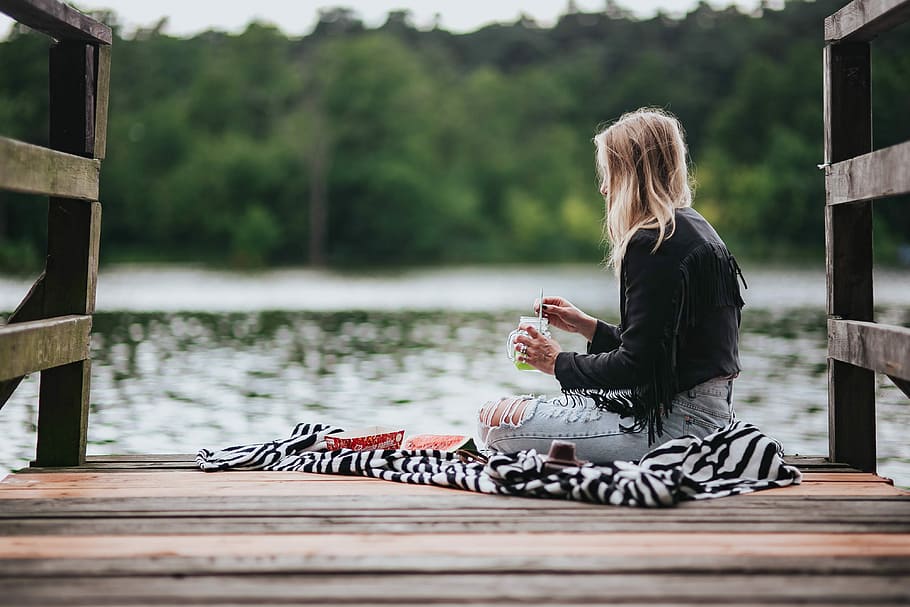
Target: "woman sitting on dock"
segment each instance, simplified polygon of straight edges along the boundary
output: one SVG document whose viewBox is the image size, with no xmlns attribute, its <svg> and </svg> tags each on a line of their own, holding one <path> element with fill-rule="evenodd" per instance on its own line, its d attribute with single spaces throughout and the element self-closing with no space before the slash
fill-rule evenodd
<svg viewBox="0 0 910 607">
<path fill-rule="evenodd" d="M 600 463 L 616 460 L 638 460 L 658 442 L 687 435 L 702 437 L 730 423 L 733 417 L 732 392 L 734 379 L 739 372 L 738 337 L 743 302 L 739 290 L 740 268 L 712 226 L 693 208 L 684 135 L 678 119 L 663 111 L 645 108 L 627 114 L 595 136 L 596 163 L 606 207 L 604 232 L 611 246 L 609 261 L 620 279 L 620 325 L 615 326 L 589 316 L 561 297 L 547 297 L 533 305 L 556 328 L 583 335 L 588 341 L 587 353 L 563 352 L 558 343 L 530 327 L 516 339 L 517 359 L 557 378 L 564 394 L 554 398 L 527 396 L 509 397 L 487 403 L 480 411 L 480 438 L 489 448 L 506 453 L 533 448 L 545 454 L 554 438 L 576 442 L 577 457 Z"/>
</svg>

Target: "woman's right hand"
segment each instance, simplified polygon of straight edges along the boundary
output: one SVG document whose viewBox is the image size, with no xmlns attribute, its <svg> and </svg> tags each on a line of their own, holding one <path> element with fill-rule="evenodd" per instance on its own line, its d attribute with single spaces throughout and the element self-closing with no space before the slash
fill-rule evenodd
<svg viewBox="0 0 910 607">
<path fill-rule="evenodd" d="M 549 325 L 568 332 L 582 334 L 589 342 L 593 339 L 597 326 L 597 319 L 585 313 L 562 297 L 550 296 L 543 298 L 543 316 L 548 319 Z M 534 309 L 535 313 L 539 313 L 540 300 L 535 300 Z"/>
</svg>

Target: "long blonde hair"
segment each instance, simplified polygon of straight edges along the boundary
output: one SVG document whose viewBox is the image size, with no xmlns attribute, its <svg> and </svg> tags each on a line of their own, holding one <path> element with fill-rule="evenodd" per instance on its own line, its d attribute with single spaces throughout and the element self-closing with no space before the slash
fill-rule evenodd
<svg viewBox="0 0 910 607">
<path fill-rule="evenodd" d="M 682 127 L 678 119 L 664 110 L 652 108 L 643 108 L 626 114 L 593 137 L 596 147 L 596 162 L 601 190 L 605 197 L 606 209 L 604 224 L 604 235 L 611 247 L 607 261 L 619 275 L 622 260 L 631 239 L 638 230 L 657 228 L 658 238 L 652 252 L 657 250 L 665 239 L 671 237 L 675 230 L 674 209 L 692 206 L 692 184 L 687 163 L 687 152 Z"/>
</svg>

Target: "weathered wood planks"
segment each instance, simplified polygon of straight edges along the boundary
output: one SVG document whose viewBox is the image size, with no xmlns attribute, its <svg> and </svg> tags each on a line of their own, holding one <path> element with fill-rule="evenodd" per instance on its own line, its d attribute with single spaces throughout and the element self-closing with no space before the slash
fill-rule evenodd
<svg viewBox="0 0 910 607">
<path fill-rule="evenodd" d="M 90 470 L 23 472 L 0 481 L 0 602 L 18 605 L 277 604 L 289 603 L 419 605 L 462 604 L 706 604 L 892 604 L 907 601 L 910 570 L 910 495 L 874 474 L 829 471 L 816 461 L 817 472 L 806 472 L 802 494 L 777 489 L 739 497 L 684 503 L 673 509 L 618 508 L 573 502 L 484 495 L 435 487 L 421 487 L 366 478 L 279 472 L 205 473 L 183 469 L 143 468 L 124 471 L 127 465 L 186 465 L 190 456 L 93 456 L 94 466 L 117 466 L 111 471 Z"/>
</svg>

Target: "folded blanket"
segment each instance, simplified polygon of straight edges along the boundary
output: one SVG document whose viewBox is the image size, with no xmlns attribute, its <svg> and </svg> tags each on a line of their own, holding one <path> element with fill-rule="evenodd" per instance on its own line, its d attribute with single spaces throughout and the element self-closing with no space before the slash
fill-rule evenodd
<svg viewBox="0 0 910 607">
<path fill-rule="evenodd" d="M 348 449 L 326 451 L 325 435 L 344 431 L 338 427 L 316 424 L 298 423 L 290 437 L 265 443 L 230 447 L 215 452 L 202 448 L 195 461 L 203 471 L 246 470 L 272 470 L 364 476 L 399 482 L 449 487 L 490 494 L 567 499 L 614 505 L 658 507 L 671 506 L 682 500 L 694 500 L 727 496 L 801 483 L 801 474 L 796 467 L 783 463 L 781 445 L 750 424 L 737 421 L 703 439 L 688 437 L 671 440 L 653 449 L 637 463 L 618 461 L 603 465 L 586 464 L 553 472 L 544 472 L 545 457 L 533 450 L 494 455 L 485 463 L 464 461 L 454 453 L 434 450 L 377 450 L 356 452 Z"/>
</svg>

